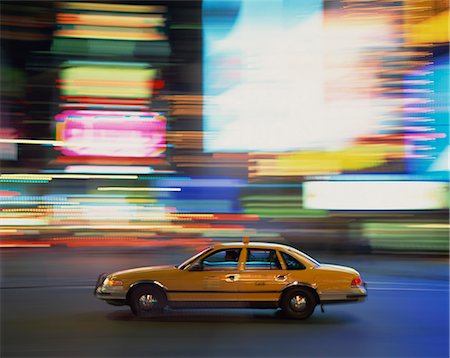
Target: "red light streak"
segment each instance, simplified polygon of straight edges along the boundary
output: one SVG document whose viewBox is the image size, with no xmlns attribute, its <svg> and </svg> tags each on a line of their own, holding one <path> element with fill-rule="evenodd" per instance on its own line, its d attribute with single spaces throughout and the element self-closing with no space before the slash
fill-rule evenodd
<svg viewBox="0 0 450 358">
<path fill-rule="evenodd" d="M 4 190 L 0 190 L 0 196 L 3 197 L 11 197 L 16 196 L 21 194 L 20 192 L 14 191 Z"/>
</svg>

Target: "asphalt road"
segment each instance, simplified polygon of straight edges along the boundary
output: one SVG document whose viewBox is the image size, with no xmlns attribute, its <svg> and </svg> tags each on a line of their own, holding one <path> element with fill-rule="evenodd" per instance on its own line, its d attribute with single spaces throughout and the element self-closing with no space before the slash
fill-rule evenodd
<svg viewBox="0 0 450 358">
<path fill-rule="evenodd" d="M 275 310 L 168 310 L 164 316 L 150 319 L 136 319 L 127 307 L 111 307 L 93 297 L 93 285 L 98 273 L 149 264 L 171 264 L 189 256 L 188 252 L 174 252 L 163 254 L 156 251 L 88 251 L 80 250 L 16 251 L 1 252 L 1 357 L 110 357 L 114 356 L 127 357 L 312 357 L 449 357 L 449 312 L 448 259 L 359 256 L 316 256 L 319 260 L 353 266 L 358 269 L 369 285 L 369 298 L 365 303 L 325 306 L 325 314 L 317 307 L 314 315 L 305 322 L 286 319 Z"/>
</svg>

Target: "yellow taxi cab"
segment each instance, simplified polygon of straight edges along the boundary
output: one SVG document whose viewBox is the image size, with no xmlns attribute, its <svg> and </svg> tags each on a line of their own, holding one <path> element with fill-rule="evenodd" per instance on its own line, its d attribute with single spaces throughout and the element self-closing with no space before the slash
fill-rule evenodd
<svg viewBox="0 0 450 358">
<path fill-rule="evenodd" d="M 319 263 L 304 253 L 292 247 L 280 244 L 251 242 L 244 238 L 243 242 L 220 244 L 202 251 L 178 266 L 161 266 L 145 267 L 99 275 L 94 295 L 112 305 L 129 305 L 133 313 L 138 316 L 151 316 L 167 307 L 174 308 L 280 308 L 290 317 L 304 319 L 312 314 L 316 306 L 330 303 L 353 302 L 363 302 L 367 295 L 366 286 L 358 272 L 353 268 Z"/>
</svg>

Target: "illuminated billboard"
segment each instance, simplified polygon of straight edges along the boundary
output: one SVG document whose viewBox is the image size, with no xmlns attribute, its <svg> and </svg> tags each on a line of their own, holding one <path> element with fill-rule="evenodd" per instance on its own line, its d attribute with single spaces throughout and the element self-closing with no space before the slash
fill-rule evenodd
<svg viewBox="0 0 450 358">
<path fill-rule="evenodd" d="M 166 117 L 160 113 L 150 112 L 136 112 L 92 110 L 67 110 L 56 116 L 56 139 L 65 143 L 60 149 L 63 154 L 69 156 L 95 156 L 118 157 L 162 157 L 166 148 Z"/>
<path fill-rule="evenodd" d="M 382 94 L 379 76 L 384 54 L 398 47 L 392 17 L 388 12 L 377 12 L 377 16 L 356 14 L 324 9 L 322 0 L 301 1 L 261 0 L 222 1 L 216 0 L 204 0 L 203 5 L 203 16 L 204 46 L 203 53 L 204 73 L 204 149 L 208 152 L 227 152 L 329 150 L 348 148 L 360 137 L 375 134 L 381 129 L 383 120 L 399 118 L 398 103 Z"/>
<path fill-rule="evenodd" d="M 303 183 L 303 198 L 305 207 L 311 209 L 344 210 L 419 210 L 448 209 L 448 183 L 428 181 L 343 181 L 339 182 L 327 181 L 317 181 Z"/>
<path fill-rule="evenodd" d="M 405 123 L 410 130 L 407 141 L 410 154 L 407 163 L 408 173 L 426 174 L 435 177 L 444 175 L 448 179 L 449 167 L 449 107 L 450 100 L 449 87 L 449 58 L 447 53 L 446 55 L 435 58 L 432 64 L 418 68 L 410 72 L 404 79 L 406 88 L 413 93 L 405 104 L 404 108 L 405 118 Z"/>
</svg>

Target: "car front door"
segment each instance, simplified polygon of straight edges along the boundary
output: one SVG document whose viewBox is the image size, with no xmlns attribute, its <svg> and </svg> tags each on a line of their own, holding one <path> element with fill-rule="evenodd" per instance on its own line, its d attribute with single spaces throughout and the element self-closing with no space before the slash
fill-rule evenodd
<svg viewBox="0 0 450 358">
<path fill-rule="evenodd" d="M 242 250 L 239 248 L 227 248 L 217 250 L 210 253 L 204 257 L 201 257 L 184 270 L 181 270 L 168 287 L 169 300 L 182 306 L 199 305 L 221 306 L 225 307 L 236 302 L 237 286 L 240 273 L 238 269 L 240 255 Z"/>
</svg>

